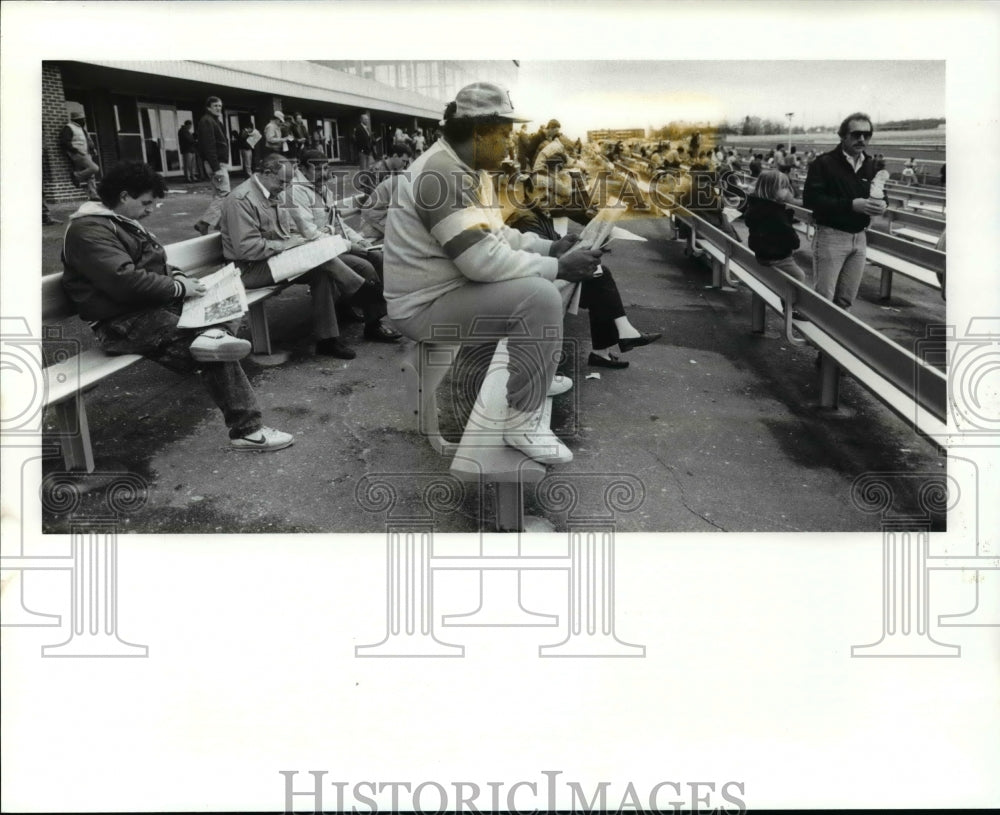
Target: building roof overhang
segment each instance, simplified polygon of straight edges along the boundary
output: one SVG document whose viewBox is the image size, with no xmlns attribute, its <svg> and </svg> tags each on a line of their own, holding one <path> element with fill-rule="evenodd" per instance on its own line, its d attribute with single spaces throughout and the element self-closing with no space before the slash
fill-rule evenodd
<svg viewBox="0 0 1000 815">
<path fill-rule="evenodd" d="M 288 61 L 242 61 L 220 62 L 196 61 L 129 61 L 88 59 L 88 64 L 121 70 L 207 83 L 223 88 L 227 87 L 361 108 L 374 108 L 382 111 L 424 118 L 440 119 L 441 102 L 413 91 L 397 88 L 310 62 Z"/>
</svg>

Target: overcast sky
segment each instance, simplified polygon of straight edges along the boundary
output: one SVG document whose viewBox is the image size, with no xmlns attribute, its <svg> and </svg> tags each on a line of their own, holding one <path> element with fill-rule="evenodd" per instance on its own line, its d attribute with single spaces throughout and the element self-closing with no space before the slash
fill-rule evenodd
<svg viewBox="0 0 1000 815">
<path fill-rule="evenodd" d="M 785 113 L 794 112 L 793 123 L 807 127 L 838 123 L 846 114 L 863 109 L 878 121 L 945 116 L 945 61 L 637 61 L 522 61 L 514 99 L 515 105 L 537 120 L 559 119 L 565 132 L 581 136 L 587 129 L 661 126 L 674 119 L 694 121 L 741 120 L 748 114 L 785 122 Z"/>
</svg>

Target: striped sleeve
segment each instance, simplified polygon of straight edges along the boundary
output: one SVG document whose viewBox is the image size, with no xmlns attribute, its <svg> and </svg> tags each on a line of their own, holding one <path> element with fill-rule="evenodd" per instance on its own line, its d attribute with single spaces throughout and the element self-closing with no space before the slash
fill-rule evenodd
<svg viewBox="0 0 1000 815">
<path fill-rule="evenodd" d="M 497 215 L 479 204 L 472 192 L 478 185 L 478 178 L 466 172 L 456 171 L 454 167 L 441 166 L 438 170 L 429 165 L 413 183 L 414 206 L 423 225 L 464 276 L 478 282 L 490 282 L 534 276 L 555 280 L 559 261 L 530 251 L 523 251 L 508 241 L 506 231 L 501 228 L 494 230 L 491 226 Z"/>
</svg>

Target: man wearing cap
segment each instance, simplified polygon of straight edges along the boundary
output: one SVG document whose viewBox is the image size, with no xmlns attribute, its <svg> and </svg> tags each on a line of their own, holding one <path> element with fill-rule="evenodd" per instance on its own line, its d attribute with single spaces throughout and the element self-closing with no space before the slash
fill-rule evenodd
<svg viewBox="0 0 1000 815">
<path fill-rule="evenodd" d="M 385 292 L 390 318 L 403 334 L 417 341 L 433 338 L 435 327 L 446 326 L 458 333 L 458 339 L 476 345 L 490 340 L 476 330 L 484 322 L 511 332 L 508 338 L 509 368 L 504 443 L 545 464 L 572 461 L 572 454 L 541 420 L 546 396 L 565 391 L 572 383 L 554 377 L 562 346 L 562 299 L 554 283 L 558 279 L 576 282 L 596 276 L 600 251 L 567 252 L 578 239 L 571 235 L 554 242 L 505 227 L 489 173 L 499 169 L 516 116 L 508 92 L 495 84 L 478 82 L 462 88 L 444 112 L 443 137 L 411 165 L 408 175 L 397 176 L 398 205 L 388 212 L 385 248 Z"/>
<path fill-rule="evenodd" d="M 206 100 L 205 110 L 198 124 L 198 149 L 205 171 L 210 177 L 214 193 L 214 197 L 209 206 L 193 227 L 203 235 L 218 228 L 219 220 L 223 201 L 231 190 L 228 169 L 230 158 L 230 142 L 222 123 L 223 102 L 219 97 L 211 96 Z"/>
<path fill-rule="evenodd" d="M 287 151 L 287 139 L 283 133 L 282 127 L 284 124 L 284 114 L 280 111 L 274 111 L 271 118 L 265 127 L 263 136 L 266 150 L 269 152 L 281 153 Z"/>
<path fill-rule="evenodd" d="M 95 161 L 97 149 L 86 128 L 86 118 L 83 112 L 75 110 L 69 114 L 69 121 L 61 130 L 59 140 L 60 146 L 72 165 L 72 176 L 75 186 L 86 184 L 89 200 L 99 200 L 96 183 L 101 169 Z"/>
</svg>

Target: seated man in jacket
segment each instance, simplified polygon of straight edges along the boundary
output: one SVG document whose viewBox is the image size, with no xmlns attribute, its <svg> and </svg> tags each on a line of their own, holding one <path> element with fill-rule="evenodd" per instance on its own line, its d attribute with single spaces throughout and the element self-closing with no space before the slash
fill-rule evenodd
<svg viewBox="0 0 1000 815">
<path fill-rule="evenodd" d="M 262 426 L 261 411 L 252 388 L 238 361 L 250 352 L 250 343 L 229 333 L 235 326 L 220 326 L 193 330 L 177 329 L 183 298 L 204 292 L 202 283 L 167 265 L 164 247 L 138 222 L 152 212 L 155 199 L 165 197 L 164 179 L 148 165 L 138 162 L 122 162 L 111 168 L 97 188 L 102 202 L 87 202 L 72 217 L 65 235 L 62 255 L 64 289 L 84 320 L 89 321 L 103 350 L 111 354 L 139 354 L 181 374 L 200 370 L 209 394 L 223 413 L 233 450 L 276 451 L 294 443 L 290 434 Z"/>
<path fill-rule="evenodd" d="M 292 234 L 287 218 L 280 212 L 295 207 L 286 188 L 292 181 L 295 165 L 281 153 L 269 153 L 261 159 L 255 172 L 225 199 L 220 222 L 224 257 L 239 267 L 245 288 L 250 289 L 271 286 L 275 283 L 268 264 L 268 259 L 305 242 L 306 237 Z M 347 359 L 354 359 L 357 354 L 340 340 L 335 308 L 336 300 L 341 296 L 335 268 L 327 262 L 293 278 L 292 283 L 309 285 L 312 301 L 313 330 L 316 340 L 316 354 Z"/>
<path fill-rule="evenodd" d="M 282 211 L 290 214 L 292 223 L 287 226 L 310 241 L 324 234 L 341 236 L 349 243 L 351 249 L 331 261 L 342 287 L 351 298 L 351 304 L 359 306 L 364 314 L 364 338 L 378 342 L 394 343 L 403 336 L 382 323 L 387 313 L 382 280 L 383 264 L 382 252 L 371 248 L 374 242 L 360 234 L 346 224 L 337 209 L 335 197 L 327 185 L 329 161 L 321 150 L 304 150 L 292 180 L 292 201 L 294 208 Z M 348 301 L 341 299 L 338 305 L 347 305 Z"/>
</svg>

